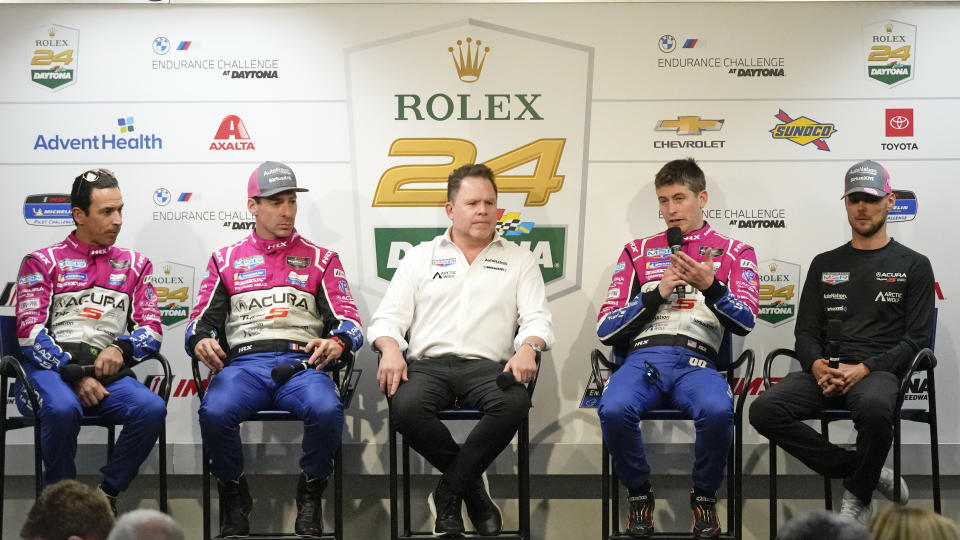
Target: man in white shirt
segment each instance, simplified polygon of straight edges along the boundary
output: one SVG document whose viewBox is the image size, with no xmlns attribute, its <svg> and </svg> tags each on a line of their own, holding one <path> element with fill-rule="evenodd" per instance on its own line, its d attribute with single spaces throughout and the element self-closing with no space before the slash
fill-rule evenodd
<svg viewBox="0 0 960 540">
<path fill-rule="evenodd" d="M 464 532 L 460 505 L 465 501 L 471 522 L 481 535 L 496 536 L 503 526 L 500 512 L 489 496 L 481 475 L 513 438 L 531 404 L 523 384 L 532 380 L 537 371 L 536 353 L 548 349 L 554 340 L 550 313 L 547 306 L 542 275 L 531 253 L 504 239 L 497 232 L 497 191 L 492 170 L 481 164 L 458 168 L 448 177 L 446 212 L 452 223 L 445 233 L 406 252 L 368 330 L 368 338 L 381 355 L 377 378 L 381 389 L 391 400 L 392 421 L 414 449 L 444 474 L 427 501 L 436 517 L 433 533 L 437 536 L 458 536 Z M 465 408 L 480 408 L 485 414 L 461 446 L 437 417 L 438 410 L 451 407 L 455 401 Z M 501 389 L 495 382 L 501 372 L 511 372 L 517 384 Z"/>
</svg>

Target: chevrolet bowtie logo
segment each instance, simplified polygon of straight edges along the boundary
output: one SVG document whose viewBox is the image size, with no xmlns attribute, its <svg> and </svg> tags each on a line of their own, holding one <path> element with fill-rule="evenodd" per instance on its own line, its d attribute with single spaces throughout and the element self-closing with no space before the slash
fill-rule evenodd
<svg viewBox="0 0 960 540">
<path fill-rule="evenodd" d="M 724 119 L 714 120 L 703 120 L 698 116 L 678 116 L 676 120 L 660 120 L 654 130 L 661 131 L 676 131 L 678 135 L 701 135 L 703 131 L 718 131 L 723 127 Z"/>
</svg>

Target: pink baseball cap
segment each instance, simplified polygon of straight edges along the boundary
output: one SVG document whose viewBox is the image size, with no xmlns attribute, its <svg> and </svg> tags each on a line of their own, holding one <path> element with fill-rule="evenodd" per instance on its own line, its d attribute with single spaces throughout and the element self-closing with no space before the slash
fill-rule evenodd
<svg viewBox="0 0 960 540">
<path fill-rule="evenodd" d="M 250 176 L 248 183 L 248 197 L 268 197 L 286 191 L 305 192 L 309 189 L 297 187 L 297 181 L 292 169 L 285 164 L 279 162 L 267 161 L 257 167 Z"/>
</svg>

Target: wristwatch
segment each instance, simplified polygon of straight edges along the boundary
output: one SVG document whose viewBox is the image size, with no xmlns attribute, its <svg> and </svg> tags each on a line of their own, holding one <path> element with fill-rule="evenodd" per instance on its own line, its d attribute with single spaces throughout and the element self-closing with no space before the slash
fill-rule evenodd
<svg viewBox="0 0 960 540">
<path fill-rule="evenodd" d="M 531 341 L 525 341 L 520 345 L 528 345 L 538 354 L 543 352 L 543 347 L 536 343 Z"/>
</svg>

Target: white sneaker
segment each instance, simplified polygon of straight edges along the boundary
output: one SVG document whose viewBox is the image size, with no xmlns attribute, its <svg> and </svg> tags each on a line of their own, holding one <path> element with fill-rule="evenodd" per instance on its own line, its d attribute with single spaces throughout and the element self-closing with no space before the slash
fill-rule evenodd
<svg viewBox="0 0 960 540">
<path fill-rule="evenodd" d="M 876 489 L 889 500 L 895 502 L 899 502 L 900 505 L 906 505 L 909 501 L 909 490 L 906 482 L 902 475 L 900 479 L 900 501 L 895 501 L 895 495 L 894 472 L 891 468 L 884 467 L 881 472 Z"/>
<path fill-rule="evenodd" d="M 871 504 L 863 502 L 856 496 L 847 490 L 844 490 L 839 514 L 858 521 L 866 526 L 869 522 L 872 512 Z"/>
</svg>

